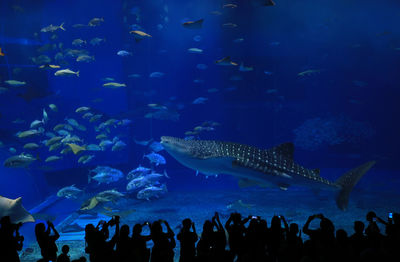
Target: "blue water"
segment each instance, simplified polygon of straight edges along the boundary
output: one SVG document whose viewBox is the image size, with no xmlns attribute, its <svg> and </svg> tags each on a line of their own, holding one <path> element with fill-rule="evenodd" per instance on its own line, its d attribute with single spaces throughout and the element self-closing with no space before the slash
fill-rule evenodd
<svg viewBox="0 0 400 262">
<path fill-rule="evenodd" d="M 301 215 L 294 214 L 292 220 L 302 224 L 309 214 L 319 212 L 328 213 L 351 232 L 351 221 L 363 218 L 369 209 L 377 209 L 383 217 L 390 211 L 397 211 L 400 181 L 398 176 L 399 134 L 399 105 L 400 17 L 398 1 L 370 1 L 318 0 L 300 1 L 276 0 L 276 6 L 264 7 L 253 5 L 248 1 L 234 1 L 236 8 L 223 8 L 224 1 L 184 0 L 124 1 L 5 1 L 0 2 L 0 48 L 5 55 L 0 58 L 0 162 L 24 152 L 40 158 L 26 168 L 0 168 L 0 195 L 13 199 L 22 196 L 25 209 L 33 209 L 64 187 L 74 185 L 86 192 L 77 199 L 60 199 L 39 212 L 56 217 L 57 224 L 80 208 L 85 200 L 104 190 L 115 189 L 126 194 L 117 210 L 136 209 L 125 221 L 131 224 L 141 220 L 140 212 L 155 219 L 162 217 L 171 219 L 174 225 L 187 216 L 193 216 L 199 225 L 216 210 L 227 213 L 226 205 L 239 199 L 256 206 L 250 210 L 240 210 L 244 213 L 260 213 L 268 218 L 291 208 L 298 208 Z M 119 169 L 125 174 L 140 165 L 150 167 L 149 160 L 142 157 L 152 151 L 148 147 L 137 144 L 135 140 L 159 140 L 162 135 L 181 137 L 206 121 L 219 123 L 209 130 L 194 135 L 195 139 L 225 140 L 266 148 L 290 141 L 295 143 L 295 161 L 307 168 L 320 168 L 322 177 L 333 181 L 348 170 L 368 161 L 376 160 L 377 164 L 362 179 L 353 191 L 347 213 L 336 208 L 333 193 L 322 192 L 316 196 L 307 187 L 291 187 L 286 191 L 253 187 L 240 190 L 234 177 L 221 175 L 207 178 L 183 166 L 163 150 L 159 152 L 166 160 L 166 165 L 152 166 L 159 174 L 166 170 L 170 178 L 162 181 L 168 188 L 168 193 L 150 201 L 136 199 L 136 192 L 126 193 L 126 179 L 107 184 L 88 183 L 89 170 L 104 165 Z M 65 118 L 73 118 L 86 127 L 87 131 L 74 130 L 70 133 L 82 139 L 79 145 L 98 144 L 96 127 L 109 119 L 130 120 L 131 124 L 110 126 L 109 139 L 116 137 L 127 145 L 121 151 L 94 151 L 76 156 L 72 154 L 63 155 L 61 160 L 46 163 L 45 159 L 52 155 L 61 156 L 60 152 L 66 145 L 52 152 L 42 143 L 47 138 L 44 134 L 24 140 L 16 136 L 16 132 L 29 130 L 32 121 L 42 119 L 43 108 L 50 118 L 43 126 L 45 132 L 52 132 L 55 125 L 65 123 Z M 103 115 L 99 121 L 92 123 L 74 111 L 81 106 L 91 107 L 89 112 Z M 67 55 L 70 49 L 84 50 L 95 60 L 85 63 Z M 49 58 L 48 64 L 61 65 L 60 69 L 39 69 L 41 55 Z M 185 29 L 181 23 L 204 19 L 202 29 Z M 128 33 L 133 30 L 140 30 L 152 36 L 138 42 Z M 54 76 L 56 70 L 69 68 L 80 76 Z M 44 26 L 63 24 L 65 29 L 46 33 L 40 31 Z M 228 56 L 238 66 L 219 66 L 214 62 Z M 23 87 L 13 87 L 5 83 L 8 79 L 27 82 Z M 94 159 L 85 164 L 78 163 L 79 157 L 85 154 L 94 155 Z M 29 141 L 41 145 L 35 152 L 22 148 Z M 102 87 L 105 82 L 124 83 L 126 87 L 112 88 Z M 95 17 L 105 19 L 97 27 L 86 26 Z M 72 46 L 74 38 L 88 41 L 80 47 Z M 26 235 L 32 234 L 33 225 L 25 224 L 23 230 Z M 105 40 L 93 47 L 89 41 L 97 37 Z M 133 53 L 123 57 L 116 55 L 121 49 Z M 241 64 L 254 69 L 246 72 L 238 70 Z M 188 52 L 189 47 L 201 49 L 201 53 Z M 58 111 L 52 111 L 48 104 L 56 104 Z M 236 24 L 234 28 L 225 27 L 226 22 Z M 160 72 L 159 77 L 149 77 L 153 72 Z M 205 103 L 192 103 L 200 97 Z M 63 59 L 54 59 L 61 52 Z"/>
</svg>

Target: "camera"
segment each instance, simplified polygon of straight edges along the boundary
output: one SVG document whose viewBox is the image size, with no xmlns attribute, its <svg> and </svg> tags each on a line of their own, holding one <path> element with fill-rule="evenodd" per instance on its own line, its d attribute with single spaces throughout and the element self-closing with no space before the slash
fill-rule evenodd
<svg viewBox="0 0 400 262">
<path fill-rule="evenodd" d="M 255 216 L 250 217 L 253 219 L 259 219 L 257 218 L 259 217 Z"/>
<path fill-rule="evenodd" d="M 388 215 L 388 218 L 391 219 L 393 218 L 393 213 L 391 211 Z"/>
</svg>

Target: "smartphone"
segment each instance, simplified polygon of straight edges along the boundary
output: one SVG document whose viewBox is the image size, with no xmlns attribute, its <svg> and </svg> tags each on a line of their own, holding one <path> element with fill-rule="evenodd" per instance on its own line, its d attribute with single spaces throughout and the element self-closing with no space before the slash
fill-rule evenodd
<svg viewBox="0 0 400 262">
<path fill-rule="evenodd" d="M 393 213 L 391 211 L 388 215 L 388 218 L 391 219 L 393 218 Z"/>
</svg>

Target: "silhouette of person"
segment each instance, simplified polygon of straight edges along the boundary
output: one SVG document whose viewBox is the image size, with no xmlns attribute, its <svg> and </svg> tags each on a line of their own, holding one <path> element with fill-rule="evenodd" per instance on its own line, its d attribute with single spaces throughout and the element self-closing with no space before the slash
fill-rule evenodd
<svg viewBox="0 0 400 262">
<path fill-rule="evenodd" d="M 389 261 L 395 261 L 400 260 L 400 214 L 396 213 L 390 213 L 388 219 L 388 224 L 387 222 L 385 233 L 386 231 L 385 247 L 387 251 L 389 257 Z"/>
<path fill-rule="evenodd" d="M 298 224 L 294 223 L 291 223 L 289 227 L 289 231 L 288 231 L 286 239 L 287 243 L 285 251 L 286 261 L 298 261 L 301 259 L 303 246 L 303 242 L 301 236 L 301 231 L 299 231 L 299 229 Z"/>
<path fill-rule="evenodd" d="M 238 261 L 242 261 L 242 257 L 244 249 L 244 238 L 245 228 L 244 224 L 251 218 L 249 217 L 242 220 L 241 218 L 241 214 L 239 213 L 231 213 L 230 217 L 228 219 L 225 224 L 225 228 L 227 231 L 229 236 L 228 237 L 228 241 L 230 249 L 231 255 L 233 258 L 237 256 Z"/>
<path fill-rule="evenodd" d="M 378 228 L 377 222 L 379 222 L 385 225 L 386 226 L 389 224 L 382 219 L 378 217 L 377 216 L 375 212 L 371 211 L 367 213 L 366 219 L 369 223 L 366 229 L 365 230 L 366 235 L 369 236 L 381 236 L 379 226 Z"/>
<path fill-rule="evenodd" d="M 342 229 L 340 229 L 336 231 L 336 240 L 334 256 L 336 261 L 354 261 L 354 256 L 351 250 L 349 239 L 346 231 Z"/>
<path fill-rule="evenodd" d="M 95 228 L 93 224 L 87 224 L 85 227 L 85 253 L 89 254 L 90 261 L 92 262 L 96 262 L 97 260 L 97 253 L 96 253 L 99 248 L 98 246 L 99 244 L 99 240 L 98 238 L 100 235 L 97 229 L 98 228 Z"/>
<path fill-rule="evenodd" d="M 245 236 L 244 240 L 245 248 L 243 257 L 244 261 L 262 261 L 263 255 L 265 251 L 260 244 L 262 243 L 261 239 L 262 240 L 259 229 L 260 217 L 253 216 L 249 216 L 250 220 L 249 224 L 245 231 Z"/>
<path fill-rule="evenodd" d="M 268 261 L 268 250 L 269 234 L 269 230 L 267 222 L 265 219 L 259 219 L 259 222 L 257 228 L 259 229 L 257 229 L 259 237 L 259 244 L 258 242 L 260 252 L 264 254 L 261 255 L 263 256 L 262 260 L 264 261 Z"/>
<path fill-rule="evenodd" d="M 381 245 L 381 243 L 383 236 L 380 232 L 379 226 L 377 224 L 378 221 L 382 223 L 383 224 L 387 224 L 383 220 L 376 216 L 376 213 L 372 211 L 369 211 L 366 216 L 366 220 L 368 221 L 368 225 L 366 229 L 365 230 L 366 236 L 367 234 L 368 251 L 361 256 L 370 258 L 374 256 L 378 257 L 379 250 Z"/>
<path fill-rule="evenodd" d="M 0 229 L 0 256 L 2 259 L 2 261 L 18 262 L 20 261 L 18 251 L 21 251 L 23 246 L 24 237 L 19 235 L 19 229 L 22 225 L 22 223 L 16 224 L 11 223 L 11 220 L 9 216 L 3 216 L 0 221 L 1 228 Z"/>
<path fill-rule="evenodd" d="M 229 261 L 230 256 L 227 253 L 225 249 L 227 241 L 226 239 L 225 230 L 219 218 L 219 215 L 216 211 L 215 214 L 212 218 L 212 221 L 206 220 L 203 225 L 203 229 L 200 240 L 197 244 L 197 258 L 199 262 L 217 262 Z M 215 227 L 216 231 L 213 231 Z"/>
<path fill-rule="evenodd" d="M 307 245 L 307 247 L 316 252 L 314 255 L 318 256 L 322 259 L 328 261 L 332 261 L 333 257 L 332 255 L 335 242 L 335 229 L 333 223 L 328 219 L 321 214 L 316 214 L 318 215 L 313 215 L 309 217 L 307 221 L 303 227 L 303 232 L 309 236 L 311 241 Z M 316 218 L 320 218 L 320 226 L 318 229 L 314 230 L 309 229 L 309 224 Z"/>
<path fill-rule="evenodd" d="M 196 250 L 195 245 L 198 239 L 198 235 L 197 235 L 194 222 L 193 222 L 188 218 L 187 218 L 182 221 L 182 226 L 183 226 L 180 232 L 178 233 L 177 238 L 180 242 L 180 256 L 179 261 L 182 262 L 191 262 L 195 260 L 196 254 Z M 190 231 L 191 227 L 193 231 Z"/>
<path fill-rule="evenodd" d="M 47 222 L 47 226 L 48 224 L 47 231 L 45 225 L 42 223 L 38 223 L 35 227 L 35 232 L 36 238 L 40 248 L 41 248 L 41 254 L 43 258 L 43 261 L 56 261 L 57 259 L 57 253 L 58 249 L 56 244 L 55 243 L 55 242 L 60 236 L 56 229 L 55 228 L 52 222 L 48 221 Z M 51 234 L 51 231 L 53 231 L 54 235 Z"/>
<path fill-rule="evenodd" d="M 290 230 L 289 229 L 287 224 L 286 221 L 283 216 L 273 216 L 271 220 L 271 226 L 269 230 L 269 242 L 267 243 L 270 256 L 274 261 L 278 259 L 279 253 L 280 250 L 283 243 L 286 239 L 286 235 L 285 233 Z M 281 226 L 281 221 L 285 222 L 284 223 L 285 228 L 283 229 Z"/>
<path fill-rule="evenodd" d="M 89 256 L 91 262 L 103 261 L 107 258 L 107 254 L 106 241 L 109 235 L 108 227 L 108 223 L 104 220 L 100 220 L 95 228 L 93 224 L 87 224 L 85 228 L 85 240 L 86 244 L 85 251 Z"/>
<path fill-rule="evenodd" d="M 210 220 L 206 220 L 203 225 L 203 229 L 200 240 L 199 241 L 197 245 L 197 254 L 198 260 L 199 262 L 203 262 L 214 261 L 213 258 L 213 252 L 215 247 L 215 243 L 216 241 L 214 238 L 213 224 Z"/>
<path fill-rule="evenodd" d="M 168 221 L 162 220 L 153 222 L 151 226 L 151 235 L 154 245 L 152 249 L 151 256 L 151 262 L 174 262 L 174 253 L 173 248 L 175 248 L 176 244 L 174 237 L 174 233 L 167 222 Z M 167 229 L 167 233 L 163 233 L 161 223 L 164 223 Z"/>
<path fill-rule="evenodd" d="M 123 262 L 132 260 L 132 241 L 129 235 L 130 234 L 130 230 L 128 225 L 122 225 L 120 229 L 120 233 L 116 243 L 116 253 L 118 261 L 119 261 Z"/>
<path fill-rule="evenodd" d="M 354 224 L 354 228 L 355 234 L 351 235 L 349 239 L 352 250 L 355 256 L 359 259 L 361 252 L 365 250 L 367 247 L 367 239 L 364 233 L 364 230 L 365 226 L 363 222 L 359 221 L 355 221 Z"/>
<path fill-rule="evenodd" d="M 142 231 L 142 227 L 146 225 L 150 226 L 150 222 L 146 222 L 142 225 L 140 224 L 136 224 L 133 228 L 131 244 L 132 242 L 132 257 L 135 259 L 131 259 L 136 262 L 148 262 L 150 257 L 150 249 L 148 249 L 146 245 L 147 241 L 151 240 L 151 235 L 145 236 L 141 235 Z"/>
<path fill-rule="evenodd" d="M 68 254 L 69 252 L 69 246 L 67 245 L 63 245 L 62 250 L 62 254 L 59 255 L 57 259 L 57 262 L 70 262 L 70 258 Z"/>
<path fill-rule="evenodd" d="M 230 259 L 225 249 L 227 241 L 226 236 L 226 232 L 219 218 L 219 216 L 218 212 L 215 212 L 214 216 L 212 218 L 213 230 L 212 228 L 213 247 L 213 251 L 212 256 L 216 259 L 213 261 L 226 261 Z M 213 231 L 215 227 L 216 231 Z"/>
<path fill-rule="evenodd" d="M 115 253 L 114 248 L 117 242 L 120 232 L 119 222 L 120 218 L 119 216 L 114 216 L 110 221 L 104 224 L 102 230 L 103 230 L 107 231 L 103 234 L 108 237 L 105 237 L 103 242 L 101 246 L 105 247 L 104 248 L 104 251 L 102 259 L 102 261 L 114 261 L 115 259 Z M 113 237 L 108 241 L 105 240 L 109 237 L 109 232 L 108 227 L 111 226 L 115 226 L 115 232 Z M 128 235 L 129 233 L 129 226 L 128 228 Z"/>
</svg>

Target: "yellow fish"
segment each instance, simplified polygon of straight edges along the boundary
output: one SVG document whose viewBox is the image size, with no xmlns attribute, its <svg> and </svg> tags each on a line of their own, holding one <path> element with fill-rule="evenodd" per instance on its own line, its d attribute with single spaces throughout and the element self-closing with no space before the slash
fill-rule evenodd
<svg viewBox="0 0 400 262">
<path fill-rule="evenodd" d="M 99 202 L 96 198 L 97 197 L 92 197 L 92 198 L 84 202 L 81 207 L 80 210 L 90 210 L 96 207 Z"/>
<path fill-rule="evenodd" d="M 4 52 L 3 54 L 1 47 L 0 49 L 0 56 L 5 56 Z"/>
<path fill-rule="evenodd" d="M 126 84 L 122 83 L 123 84 L 114 82 L 110 82 L 108 83 L 103 84 L 103 87 L 109 87 L 113 88 L 116 87 L 114 88 L 122 87 L 126 87 Z"/>
<path fill-rule="evenodd" d="M 37 135 L 41 134 L 40 133 L 38 130 L 34 129 L 25 131 L 19 133 L 18 136 L 20 138 L 24 138 L 31 137 Z"/>
<path fill-rule="evenodd" d="M 68 143 L 67 145 L 69 146 L 75 155 L 82 151 L 83 151 L 87 150 L 85 148 L 75 144 Z"/>
<path fill-rule="evenodd" d="M 56 69 L 61 67 L 58 65 L 45 64 L 38 67 L 41 69 L 48 68 Z"/>
<path fill-rule="evenodd" d="M 219 60 L 218 60 L 214 62 L 218 65 L 225 66 L 237 66 L 238 64 L 230 60 L 232 59 L 228 56 L 226 57 L 225 57 Z"/>
<path fill-rule="evenodd" d="M 193 21 L 189 21 L 182 24 L 183 27 L 189 29 L 198 29 L 202 28 L 202 25 L 204 21 L 204 19 L 200 19 L 200 20 Z"/>
<path fill-rule="evenodd" d="M 138 42 L 144 39 L 144 38 L 148 38 L 152 37 L 152 36 L 142 31 L 136 30 L 132 30 L 134 31 L 130 31 L 130 34 L 134 34 L 135 41 Z"/>
<path fill-rule="evenodd" d="M 100 134 L 96 136 L 96 139 L 100 140 L 108 138 L 106 137 L 108 136 L 104 134 Z"/>
</svg>

